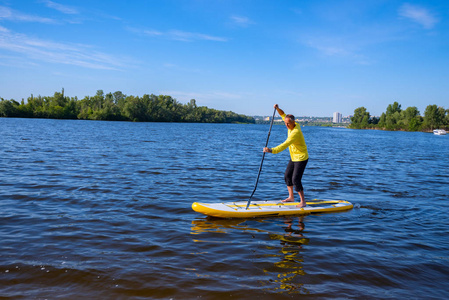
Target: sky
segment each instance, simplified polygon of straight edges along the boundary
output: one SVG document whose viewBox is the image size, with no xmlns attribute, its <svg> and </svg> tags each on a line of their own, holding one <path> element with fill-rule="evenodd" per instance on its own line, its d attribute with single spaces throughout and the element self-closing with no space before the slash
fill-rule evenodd
<svg viewBox="0 0 449 300">
<path fill-rule="evenodd" d="M 106 93 L 120 91 L 127 95 L 142 96 L 146 94 L 169 95 L 184 104 L 195 98 L 197 105 L 249 115 L 271 115 L 276 103 L 288 113 L 298 116 L 331 117 L 336 110 L 346 116 L 352 114 L 356 108 L 363 106 L 374 116 L 380 116 L 395 100 L 405 108 L 415 105 L 423 116 L 426 106 L 434 103 L 449 110 L 449 0 L 407 1 L 383 0 L 322 0 L 318 1 L 306 0 L 135 0 L 131 1 L 51 0 L 0 0 L 0 97 L 20 101 L 34 95 L 51 96 L 64 88 L 65 96 L 82 98 L 95 95 L 98 89 Z"/>
</svg>

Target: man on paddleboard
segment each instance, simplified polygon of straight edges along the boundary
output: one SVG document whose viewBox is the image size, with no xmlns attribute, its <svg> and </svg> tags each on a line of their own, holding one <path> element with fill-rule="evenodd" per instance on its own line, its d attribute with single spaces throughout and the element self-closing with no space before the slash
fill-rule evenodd
<svg viewBox="0 0 449 300">
<path fill-rule="evenodd" d="M 288 148 L 290 153 L 290 160 L 287 166 L 284 176 L 289 195 L 286 199 L 282 200 L 282 202 L 294 202 L 294 194 L 293 187 L 297 191 L 300 197 L 300 204 L 296 207 L 305 207 L 306 205 L 303 188 L 301 180 L 308 161 L 308 152 L 304 137 L 299 124 L 295 122 L 295 117 L 290 114 L 285 114 L 283 110 L 279 108 L 278 104 L 275 104 L 274 107 L 282 118 L 288 130 L 288 137 L 283 143 L 273 148 L 269 148 L 267 147 L 263 148 L 263 152 L 276 154 Z"/>
</svg>

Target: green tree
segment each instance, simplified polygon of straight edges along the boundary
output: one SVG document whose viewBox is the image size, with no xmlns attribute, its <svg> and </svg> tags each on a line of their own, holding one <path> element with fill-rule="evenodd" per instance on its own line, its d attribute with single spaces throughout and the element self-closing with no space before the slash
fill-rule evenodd
<svg viewBox="0 0 449 300">
<path fill-rule="evenodd" d="M 401 126 L 404 130 L 413 131 L 417 131 L 419 128 L 421 124 L 421 119 L 419 111 L 416 107 L 408 107 L 407 109 L 402 111 L 401 114 L 401 118 L 400 122 Z"/>
<path fill-rule="evenodd" d="M 196 101 L 195 99 L 191 99 L 185 106 L 183 117 L 182 121 L 183 120 L 185 122 L 198 122 L 198 118 L 196 113 L 197 109 Z"/>
<path fill-rule="evenodd" d="M 119 91 L 113 93 L 104 94 L 103 90 L 97 90 L 96 95 L 92 97 L 86 96 L 80 101 L 77 97 L 69 98 L 64 95 L 64 88 L 61 93 L 55 92 L 53 96 L 41 96 L 35 97 L 32 95 L 27 100 L 26 104 L 24 100 L 20 103 L 14 100 L 7 100 L 0 98 L 0 117 L 29 117 L 71 119 L 114 120 L 148 121 L 171 122 L 236 122 L 255 123 L 255 120 L 251 117 L 230 112 L 221 111 L 204 107 L 198 107 L 194 98 L 184 105 L 180 103 L 175 99 L 167 95 L 150 95 L 146 94 L 142 97 L 126 96 Z"/>
<path fill-rule="evenodd" d="M 92 109 L 95 111 L 99 111 L 103 108 L 104 100 L 104 94 L 103 90 L 97 90 L 96 95 L 91 99 L 92 103 Z"/>
<path fill-rule="evenodd" d="M 449 110 L 448 108 L 445 112 L 444 124 L 447 129 L 449 126 Z"/>
<path fill-rule="evenodd" d="M 386 125 L 386 114 L 384 113 L 382 113 L 379 119 L 378 125 L 377 127 L 381 129 L 385 129 Z"/>
<path fill-rule="evenodd" d="M 440 122 L 439 127 L 444 127 L 445 123 L 446 115 L 446 111 L 443 107 L 439 107 L 438 109 L 438 113 L 440 118 Z"/>
<path fill-rule="evenodd" d="M 422 125 L 423 121 L 421 116 L 414 117 L 416 118 L 411 119 L 408 125 L 408 131 L 416 131 L 420 130 Z"/>
<path fill-rule="evenodd" d="M 443 118 L 444 120 L 444 115 L 442 115 L 443 110 L 445 109 L 440 108 L 436 105 L 428 105 L 426 108 L 424 115 L 424 127 L 431 130 L 438 128 L 439 128 L 442 123 Z"/>
<path fill-rule="evenodd" d="M 351 123 L 350 128 L 359 129 L 368 128 L 369 126 L 370 115 L 367 111 L 365 107 L 360 107 L 354 110 L 354 115 L 351 119 Z"/>
<path fill-rule="evenodd" d="M 1 99 L 0 104 L 0 117 L 17 117 L 18 115 L 18 108 L 20 104 L 14 100 L 13 99 L 9 100 L 7 100 Z"/>
<path fill-rule="evenodd" d="M 79 112 L 77 104 L 77 99 L 75 98 L 71 99 L 70 99 L 63 108 L 63 114 L 65 119 L 77 119 Z"/>
<path fill-rule="evenodd" d="M 132 96 L 128 96 L 127 98 L 126 96 L 126 102 L 124 106 L 123 112 L 125 117 L 132 121 L 141 122 L 147 121 L 147 108 L 145 105 L 144 101 L 139 97 Z"/>
<path fill-rule="evenodd" d="M 385 129 L 390 130 L 396 130 L 400 128 L 401 112 L 401 106 L 398 102 L 394 102 L 393 104 L 388 105 L 385 116 L 385 121 L 384 125 Z"/>
<path fill-rule="evenodd" d="M 122 120 L 123 118 L 120 113 L 120 109 L 119 108 L 115 103 L 114 95 L 111 93 L 105 94 L 103 106 L 99 113 L 101 120 L 108 120 L 112 121 L 117 120 Z"/>
<path fill-rule="evenodd" d="M 394 102 L 393 104 L 388 105 L 386 112 L 387 116 L 390 115 L 391 115 L 397 112 L 400 113 L 402 111 L 401 106 L 398 102 Z"/>
<path fill-rule="evenodd" d="M 413 107 L 409 107 L 405 110 L 403 110 L 401 114 L 401 118 L 409 122 L 413 119 L 420 115 L 419 111 L 416 106 L 415 108 L 413 105 Z"/>
</svg>

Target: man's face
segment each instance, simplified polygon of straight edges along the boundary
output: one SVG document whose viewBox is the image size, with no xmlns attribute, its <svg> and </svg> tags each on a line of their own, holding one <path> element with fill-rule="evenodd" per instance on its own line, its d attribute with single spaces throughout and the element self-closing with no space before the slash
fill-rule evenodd
<svg viewBox="0 0 449 300">
<path fill-rule="evenodd" d="M 284 122 L 287 128 L 291 130 L 292 129 L 295 127 L 295 121 L 287 117 L 285 117 L 284 120 Z"/>
</svg>

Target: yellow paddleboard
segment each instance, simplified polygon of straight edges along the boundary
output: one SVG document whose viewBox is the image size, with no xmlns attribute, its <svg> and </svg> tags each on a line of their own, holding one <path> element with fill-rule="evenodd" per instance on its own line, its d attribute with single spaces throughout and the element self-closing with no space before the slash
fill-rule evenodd
<svg viewBox="0 0 449 300">
<path fill-rule="evenodd" d="M 204 203 L 194 202 L 192 205 L 192 209 L 197 212 L 210 216 L 222 218 L 243 218 L 260 217 L 273 216 L 296 215 L 303 215 L 312 213 L 333 212 L 349 210 L 353 208 L 353 204 L 347 201 L 341 200 L 322 200 L 314 199 L 314 200 L 307 202 L 307 206 L 302 208 L 295 207 L 300 203 L 296 202 L 290 202 L 284 203 L 280 201 L 254 201 L 246 210 L 247 202 L 248 201 L 214 203 Z"/>
</svg>

